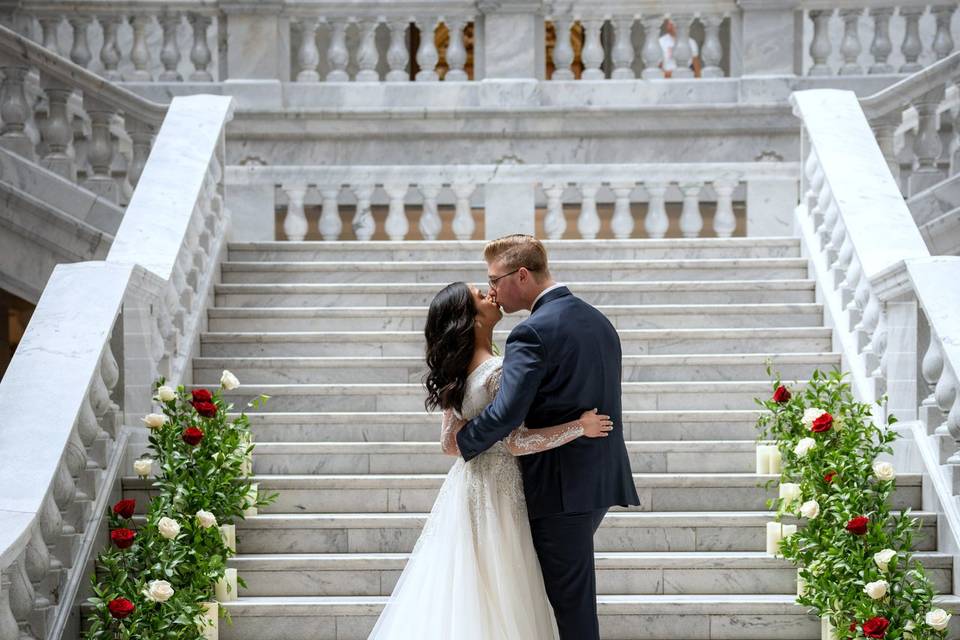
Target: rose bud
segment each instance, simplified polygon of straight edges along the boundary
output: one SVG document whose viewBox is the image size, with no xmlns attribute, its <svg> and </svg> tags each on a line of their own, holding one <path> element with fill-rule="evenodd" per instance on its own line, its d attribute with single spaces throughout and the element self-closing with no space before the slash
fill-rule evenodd
<svg viewBox="0 0 960 640">
<path fill-rule="evenodd" d="M 127 519 L 131 518 L 134 514 L 136 504 L 134 499 L 124 499 L 117 502 L 113 507 L 113 513 L 123 518 Z"/>
<path fill-rule="evenodd" d="M 183 431 L 182 438 L 184 442 L 192 446 L 198 445 L 204 437 L 204 432 L 200 429 L 196 427 L 189 427 Z"/>
<path fill-rule="evenodd" d="M 123 597 L 119 597 L 112 600 L 108 603 L 108 608 L 113 618 L 120 619 L 124 619 L 134 612 L 135 608 L 134 604 L 129 600 Z"/>
<path fill-rule="evenodd" d="M 206 389 L 195 389 L 191 391 L 192 396 L 192 400 L 194 403 L 199 402 L 212 402 L 212 395 L 210 391 Z"/>
<path fill-rule="evenodd" d="M 789 390 L 784 386 L 780 384 L 774 392 L 773 396 L 773 400 L 779 404 L 783 404 L 787 402 L 791 397 Z"/>
<path fill-rule="evenodd" d="M 118 548 L 123 549 L 129 548 L 133 543 L 136 536 L 136 532 L 127 528 L 119 528 L 117 529 L 111 530 L 110 535 L 112 541 Z"/>
</svg>

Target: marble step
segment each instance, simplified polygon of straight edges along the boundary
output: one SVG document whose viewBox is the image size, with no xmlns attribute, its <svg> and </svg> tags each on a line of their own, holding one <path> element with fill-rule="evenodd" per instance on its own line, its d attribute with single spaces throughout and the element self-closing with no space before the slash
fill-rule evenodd
<svg viewBox="0 0 960 640">
<path fill-rule="evenodd" d="M 411 551 L 427 517 L 426 513 L 387 513 L 373 514 L 353 513 L 331 514 L 288 513 L 252 515 L 239 523 L 237 529 L 238 553 L 402 553 Z M 636 512 L 619 511 L 609 513 L 595 536 L 595 550 L 600 551 L 761 551 L 765 549 L 766 523 L 772 520 L 773 513 L 765 511 L 726 512 Z M 922 521 L 914 539 L 914 549 L 919 552 L 936 550 L 936 513 L 915 511 L 913 515 Z"/>
<path fill-rule="evenodd" d="M 421 384 L 249 384 L 223 393 L 224 398 L 239 408 L 253 398 L 262 394 L 270 396 L 266 403 L 258 408 L 248 408 L 248 412 L 335 411 L 415 411 L 424 407 L 424 390 Z M 655 382 L 628 382 L 622 384 L 622 409 L 629 410 L 738 409 L 755 406 L 754 398 L 768 397 L 771 392 L 771 382 L 762 381 Z M 192 389 L 203 385 L 187 385 Z"/>
<path fill-rule="evenodd" d="M 609 552 L 595 554 L 598 595 L 783 594 L 795 594 L 797 571 L 786 559 L 772 557 L 764 552 L 640 553 Z M 389 596 L 410 555 L 405 554 L 255 554 L 235 556 L 229 562 L 247 583 L 247 589 L 240 587 L 239 596 Z M 945 553 L 919 553 L 914 556 L 922 565 L 938 593 L 952 592 L 952 557 Z"/>
<path fill-rule="evenodd" d="M 723 238 L 640 240 L 579 240 L 543 241 L 552 261 L 566 260 L 598 260 L 681 259 L 800 257 L 800 241 L 792 237 L 740 237 L 734 238 Z M 482 261 L 484 241 L 385 242 L 272 241 L 268 242 L 229 242 L 228 247 L 228 261 L 377 261 L 381 262 L 432 261 Z"/>
<path fill-rule="evenodd" d="M 421 442 L 438 442 L 440 415 L 427 413 L 422 410 L 411 412 L 269 412 L 248 414 L 254 438 L 258 443 L 273 442 L 366 442 L 370 441 Z M 756 424 L 761 412 L 755 409 L 739 409 L 727 411 L 708 410 L 694 411 L 624 411 L 622 416 L 625 439 L 630 440 L 655 441 L 672 440 L 729 440 L 754 441 L 757 436 Z M 238 413 L 230 413 L 231 418 L 237 417 Z"/>
<path fill-rule="evenodd" d="M 224 368 L 238 375 L 244 383 L 254 384 L 309 383 L 420 383 L 427 369 L 422 357 L 286 357 L 198 357 L 193 359 L 194 381 L 218 381 Z M 840 366 L 840 353 L 800 353 L 792 354 L 758 353 L 752 354 L 640 355 L 623 357 L 623 380 L 632 382 L 682 380 L 756 380 L 765 378 L 768 363 L 786 379 L 807 378 L 816 367 L 825 370 Z"/>
<path fill-rule="evenodd" d="M 487 276 L 487 266 L 482 260 L 473 259 L 466 261 L 398 261 L 380 262 L 368 261 L 346 262 L 341 261 L 253 262 L 226 261 L 221 267 L 221 282 L 226 283 L 405 283 L 472 281 L 481 283 Z M 558 260 L 550 263 L 551 274 L 560 282 L 597 282 L 632 280 L 637 281 L 787 279 L 807 278 L 807 260 L 803 258 L 685 259 L 659 260 Z"/>
<path fill-rule="evenodd" d="M 779 640 L 815 640 L 821 638 L 821 621 L 796 603 L 793 594 L 718 594 L 711 595 L 598 595 L 598 613 L 601 639 L 607 640 L 759 640 L 775 638 Z M 242 598 L 224 605 L 234 624 L 220 624 L 220 637 L 224 640 L 365 640 L 388 597 L 384 596 L 264 596 Z M 937 596 L 936 605 L 954 613 L 947 635 L 952 640 L 960 636 L 960 596 Z"/>
<path fill-rule="evenodd" d="M 323 357 L 424 357 L 424 338 L 422 332 L 259 332 L 204 332 L 200 334 L 200 357 L 260 357 L 264 356 Z M 797 327 L 793 328 L 760 328 L 663 329 L 619 330 L 623 355 L 734 354 L 773 352 L 778 353 L 822 353 L 831 351 L 831 329 L 822 327 Z M 506 342 L 508 331 L 494 331 L 494 342 L 502 346 Z"/>
<path fill-rule="evenodd" d="M 422 331 L 428 308 L 419 306 L 395 307 L 212 307 L 207 311 L 210 331 L 219 332 L 237 331 L 242 332 L 263 330 L 282 331 Z M 718 326 L 742 328 L 823 326 L 823 306 L 816 303 L 760 303 L 758 304 L 606 305 L 598 307 L 617 329 L 710 328 Z M 527 312 L 505 315 L 497 327 L 508 331 L 528 316 Z"/>
<path fill-rule="evenodd" d="M 809 279 L 752 280 L 578 282 L 570 287 L 573 293 L 592 305 L 691 304 L 790 303 L 814 303 L 815 282 Z M 215 284 L 215 306 L 222 307 L 271 307 L 364 306 L 368 307 L 397 306 L 426 306 L 448 282 L 437 281 L 433 283 L 365 284 Z M 489 285 L 481 281 L 473 284 L 485 290 Z"/>
<path fill-rule="evenodd" d="M 445 476 L 441 474 L 371 475 L 301 475 L 285 474 L 281 475 L 255 475 L 254 479 L 262 491 L 279 494 L 276 502 L 260 510 L 265 514 L 299 514 L 366 513 L 373 514 L 426 513 L 430 511 Z M 777 497 L 778 489 L 775 477 L 744 473 L 641 473 L 633 466 L 637 491 L 641 504 L 625 508 L 630 512 L 689 512 L 701 510 L 719 512 L 761 511 L 767 508 L 767 500 Z M 918 509 L 922 507 L 922 480 L 919 474 L 903 474 L 898 479 L 898 485 L 893 498 L 893 507 L 900 509 Z M 125 496 L 139 498 L 138 503 L 145 505 L 150 482 L 127 477 L 124 481 Z M 614 511 L 624 511 L 622 507 L 614 507 Z"/>
</svg>

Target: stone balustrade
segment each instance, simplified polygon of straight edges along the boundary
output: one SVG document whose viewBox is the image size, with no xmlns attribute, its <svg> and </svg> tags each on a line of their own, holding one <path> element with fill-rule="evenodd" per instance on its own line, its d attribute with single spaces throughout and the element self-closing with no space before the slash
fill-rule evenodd
<svg viewBox="0 0 960 640">
<path fill-rule="evenodd" d="M 174 384 L 190 380 L 188 362 L 221 256 L 228 216 L 223 204 L 224 128 L 231 115 L 231 98 L 198 96 L 173 100 L 106 261 L 59 265 L 52 274 L 24 336 L 0 385 L 0 554 L 0 640 L 79 637 L 78 603 L 88 582 L 94 553 L 107 542 L 103 514 L 119 493 L 118 479 L 128 437 L 142 431 L 130 429 L 149 408 L 150 385 L 159 374 Z"/>
<path fill-rule="evenodd" d="M 457 239 L 492 237 L 518 229 L 536 232 L 536 209 L 542 210 L 542 235 L 550 239 L 568 238 L 595 239 L 602 229 L 613 238 L 664 238 L 671 224 L 667 211 L 667 203 L 682 203 L 676 223 L 680 236 L 691 238 L 707 236 L 726 237 L 746 231 L 734 215 L 734 202 L 746 200 L 749 211 L 751 189 L 771 184 L 780 185 L 781 201 L 762 198 L 770 208 L 789 206 L 795 201 L 797 164 L 743 163 L 577 165 L 317 166 L 304 167 L 234 166 L 228 167 L 227 185 L 262 186 L 276 202 L 286 201 L 283 229 L 286 240 L 303 240 L 310 230 L 304 204 L 318 203 L 321 207 L 316 229 L 324 240 L 369 240 L 381 229 L 390 240 L 410 239 L 415 229 L 419 238 L 436 240 L 443 225 L 438 207 L 452 208 L 452 232 Z M 568 226 L 565 205 L 576 208 L 575 225 Z M 707 224 L 700 204 L 714 204 Z M 352 215 L 349 225 L 344 224 L 342 208 Z M 759 210 L 750 214 L 762 218 L 765 214 Z"/>
<path fill-rule="evenodd" d="M 0 27 L 0 71 L 4 79 L 0 91 L 0 116 L 3 122 L 0 132 L 0 145 L 13 152 L 81 185 L 115 204 L 126 204 L 142 173 L 156 133 L 167 107 L 146 100 L 91 73 L 4 27 Z"/>
</svg>

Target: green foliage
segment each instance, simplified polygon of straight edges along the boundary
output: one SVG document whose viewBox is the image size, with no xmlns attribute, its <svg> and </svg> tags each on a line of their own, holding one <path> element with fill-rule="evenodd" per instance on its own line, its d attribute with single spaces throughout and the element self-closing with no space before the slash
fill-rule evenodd
<svg viewBox="0 0 960 640">
<path fill-rule="evenodd" d="M 896 485 L 895 478 L 878 479 L 874 465 L 880 456 L 892 454 L 892 444 L 899 435 L 889 427 L 897 420 L 891 416 L 884 426 L 874 419 L 871 405 L 856 401 L 844 374 L 835 369 L 827 374 L 816 369 L 805 389 L 792 391 L 788 401 L 756 400 L 766 410 L 758 420 L 762 440 L 775 440 L 782 457 L 781 483 L 798 483 L 801 498 L 793 501 L 778 498 L 769 502 L 777 510 L 777 520 L 800 517 L 803 527 L 780 543 L 780 552 L 797 567 L 805 589 L 797 601 L 821 617 L 829 617 L 837 638 L 864 638 L 862 623 L 878 616 L 891 622 L 884 636 L 888 640 L 910 638 L 914 640 L 941 639 L 947 635 L 925 623 L 925 614 L 931 610 L 934 591 L 920 564 L 912 556 L 912 541 L 920 523 L 907 512 L 893 513 L 890 500 Z M 812 410 L 824 410 L 834 418 L 831 428 L 817 434 L 811 427 Z M 882 580 L 889 584 L 885 597 L 874 599 L 864 591 L 866 584 Z M 870 518 L 865 535 L 848 532 L 846 523 L 859 516 Z M 814 499 L 819 507 L 819 515 L 801 519 L 800 505 Z M 874 558 L 874 554 L 887 549 L 897 552 L 885 569 Z M 794 450 L 803 438 L 813 438 L 817 444 L 804 455 Z M 773 390 L 782 385 L 776 373 Z"/>
<path fill-rule="evenodd" d="M 266 506 L 276 499 L 276 495 L 258 495 L 254 503 L 248 495 L 251 485 L 244 460 L 252 450 L 248 417 L 243 413 L 231 421 L 227 416 L 234 406 L 224 402 L 220 388 L 210 394 L 217 413 L 210 417 L 201 416 L 192 404 L 192 395 L 179 385 L 173 399 L 160 403 L 166 424 L 150 430 L 148 449 L 156 476 L 144 522 L 137 528 L 133 518 L 124 518 L 107 509 L 110 531 L 121 528 L 136 529 L 134 544 L 124 550 L 112 544 L 98 555 L 95 573 L 92 578 L 94 596 L 88 600 L 93 607 L 84 636 L 86 640 L 124 639 L 191 640 L 203 637 L 202 618 L 203 602 L 214 600 L 214 584 L 224 576 L 228 558 L 233 555 L 220 534 L 219 526 L 203 527 L 196 513 L 201 510 L 214 514 L 218 525 L 234 524 L 243 519 L 245 508 Z M 145 596 L 149 582 L 162 579 L 171 585 L 174 595 L 160 603 Z M 126 598 L 134 604 L 134 611 L 122 619 L 114 618 L 107 605 L 116 598 Z M 171 540 L 161 535 L 158 523 L 166 516 L 180 524 L 180 532 Z M 197 445 L 189 445 L 182 436 L 188 427 L 200 428 L 204 435 Z M 260 395 L 247 406 L 260 406 L 268 397 Z M 152 385 L 156 393 L 165 381 L 162 377 Z"/>
</svg>

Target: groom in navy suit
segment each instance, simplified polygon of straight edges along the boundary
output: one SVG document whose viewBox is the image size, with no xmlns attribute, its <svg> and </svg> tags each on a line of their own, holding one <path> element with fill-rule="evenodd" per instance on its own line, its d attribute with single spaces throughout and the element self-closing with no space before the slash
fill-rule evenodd
<svg viewBox="0 0 960 640">
<path fill-rule="evenodd" d="M 490 242 L 485 250 L 491 294 L 507 313 L 529 308 L 531 315 L 512 330 L 506 342 L 500 390 L 492 403 L 457 433 L 458 448 L 467 462 L 490 447 L 522 423 L 532 430 L 577 419 L 586 410 L 595 409 L 610 416 L 615 425 L 607 438 L 580 438 L 560 447 L 519 458 L 533 540 L 544 578 L 546 590 L 557 619 L 561 640 L 599 640 L 593 537 L 610 505 L 639 505 L 623 435 L 621 397 L 621 346 L 617 331 L 603 314 L 551 279 L 544 245 L 529 235 L 512 235 Z"/>
</svg>

